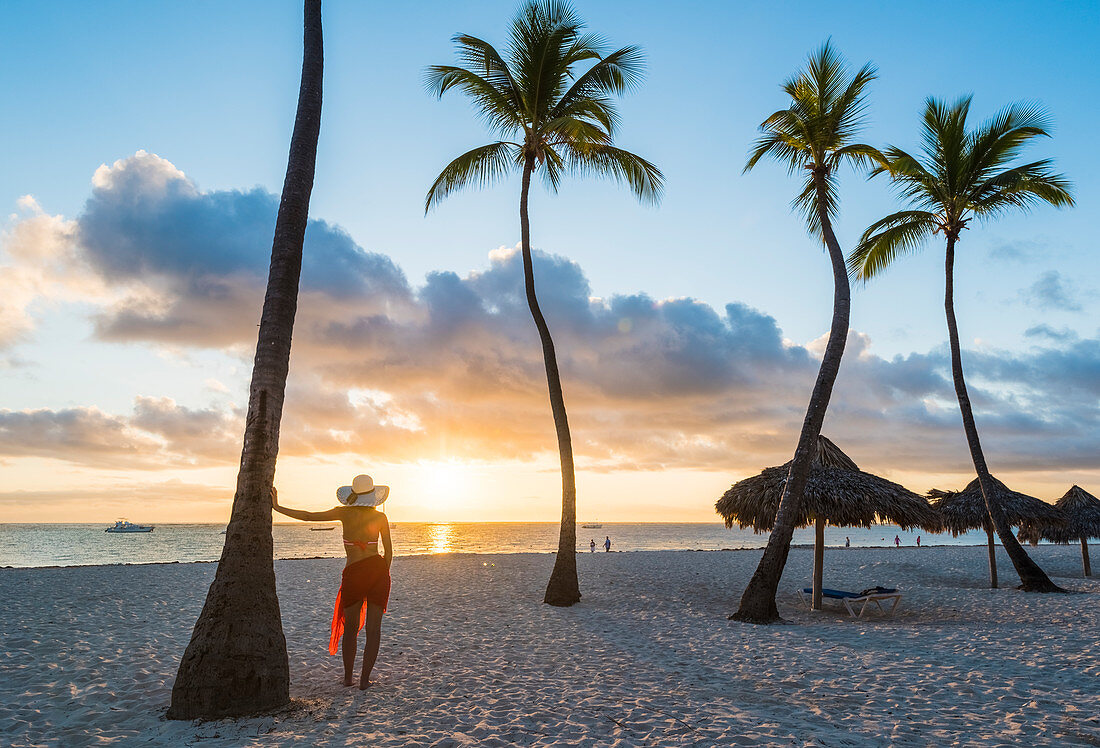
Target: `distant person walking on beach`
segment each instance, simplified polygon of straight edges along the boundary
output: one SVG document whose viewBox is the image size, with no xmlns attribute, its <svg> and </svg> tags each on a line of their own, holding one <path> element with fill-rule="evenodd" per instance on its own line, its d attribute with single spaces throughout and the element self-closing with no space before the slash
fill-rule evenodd
<svg viewBox="0 0 1100 748">
<path fill-rule="evenodd" d="M 345 687 L 355 685 L 353 674 L 359 629 L 367 628 L 362 669 L 358 684 L 361 691 L 371 685 L 370 678 L 379 650 L 382 618 L 387 606 L 391 583 L 390 568 L 393 553 L 388 520 L 385 514 L 375 508 L 388 498 L 389 486 L 375 485 L 370 475 L 357 475 L 350 486 L 340 487 L 335 494 L 342 505 L 323 512 L 311 512 L 283 507 L 278 504 L 276 488 L 271 488 L 272 509 L 287 516 L 304 521 L 340 520 L 342 527 L 344 548 L 347 558 L 334 610 L 329 647 L 329 654 L 337 654 L 338 642 L 342 642 Z M 379 538 L 386 554 L 381 556 L 378 550 Z"/>
<path fill-rule="evenodd" d="M 606 536 L 604 544 L 605 550 L 605 552 L 609 552 L 611 548 L 611 541 L 609 536 Z"/>
<path fill-rule="evenodd" d="M 849 548 L 850 546 L 850 538 L 846 536 L 845 543 L 845 548 Z"/>
<path fill-rule="evenodd" d="M 921 546 L 921 536 L 918 535 L 916 539 L 916 545 L 919 549 Z"/>
<path fill-rule="evenodd" d="M 895 547 L 900 547 L 900 536 L 896 535 L 894 540 L 895 544 Z"/>
<path fill-rule="evenodd" d="M 594 553 L 596 546 L 594 539 L 590 539 L 590 553 Z"/>
</svg>

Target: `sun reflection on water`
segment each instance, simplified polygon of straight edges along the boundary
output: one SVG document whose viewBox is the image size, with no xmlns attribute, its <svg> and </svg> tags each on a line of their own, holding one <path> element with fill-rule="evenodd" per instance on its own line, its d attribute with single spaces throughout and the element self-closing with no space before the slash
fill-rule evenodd
<svg viewBox="0 0 1100 748">
<path fill-rule="evenodd" d="M 429 534 L 429 549 L 430 553 L 447 553 L 453 551 L 452 542 L 454 531 L 454 526 L 450 524 L 435 524 L 430 527 Z"/>
</svg>

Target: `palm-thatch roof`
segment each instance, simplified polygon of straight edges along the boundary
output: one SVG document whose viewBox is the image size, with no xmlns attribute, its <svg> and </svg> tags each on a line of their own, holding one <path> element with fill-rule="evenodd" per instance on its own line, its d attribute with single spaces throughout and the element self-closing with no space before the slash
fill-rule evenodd
<svg viewBox="0 0 1100 748">
<path fill-rule="evenodd" d="M 942 519 L 944 527 L 955 536 L 976 529 L 985 529 L 989 523 L 988 511 L 977 477 L 961 491 L 944 491 L 933 489 L 927 492 L 932 504 Z M 1057 523 L 1063 522 L 1061 513 L 1052 505 L 1030 496 L 1011 490 L 1000 481 L 991 477 L 996 495 L 1009 525 L 1018 526 L 1030 521 Z"/>
<path fill-rule="evenodd" d="M 1067 543 L 1094 538 L 1100 538 L 1100 500 L 1075 484 L 1054 504 L 1055 508 L 1061 512 L 1063 520 L 1062 524 L 1031 521 L 1022 523 L 1019 538 L 1026 541 L 1037 542 L 1042 538 L 1057 543 Z"/>
<path fill-rule="evenodd" d="M 916 527 L 934 532 L 940 530 L 941 524 L 936 513 L 924 498 L 896 483 L 859 470 L 858 466 L 832 442 L 820 435 L 817 445 L 796 525 L 800 527 L 811 525 L 820 517 L 833 526 L 868 527 L 881 522 L 890 522 L 906 529 Z M 716 502 L 716 510 L 724 518 L 726 526 L 750 527 L 758 533 L 772 529 L 791 463 L 780 466 L 767 468 L 761 474 L 737 482 Z"/>
</svg>

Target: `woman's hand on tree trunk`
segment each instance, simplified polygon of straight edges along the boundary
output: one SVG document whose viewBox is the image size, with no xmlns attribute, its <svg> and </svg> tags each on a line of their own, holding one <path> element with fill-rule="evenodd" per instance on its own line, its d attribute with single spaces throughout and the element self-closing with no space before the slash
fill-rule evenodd
<svg viewBox="0 0 1100 748">
<path fill-rule="evenodd" d="M 273 509 L 280 509 L 278 502 L 277 495 L 277 489 L 272 485 L 270 496 L 271 494 L 271 503 Z"/>
</svg>

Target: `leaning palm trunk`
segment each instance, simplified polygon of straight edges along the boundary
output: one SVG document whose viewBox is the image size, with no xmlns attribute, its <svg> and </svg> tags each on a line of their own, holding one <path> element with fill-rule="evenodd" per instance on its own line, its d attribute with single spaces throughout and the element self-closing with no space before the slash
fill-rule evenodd
<svg viewBox="0 0 1100 748">
<path fill-rule="evenodd" d="M 815 448 L 839 370 L 848 332 L 850 311 L 850 289 L 844 256 L 834 235 L 829 217 L 824 207 L 826 203 L 824 175 L 817 171 L 814 176 L 818 195 L 818 212 L 823 237 L 829 253 L 834 279 L 833 315 L 829 338 L 811 397 L 772 532 L 762 558 L 741 599 L 739 609 L 730 619 L 744 622 L 765 624 L 780 621 L 775 599 L 787 558 Z M 815 569 L 813 584 L 813 608 L 821 608 L 821 574 Z"/>
<path fill-rule="evenodd" d="M 1021 589 L 1026 591 L 1045 592 L 1062 591 L 1029 556 L 1012 533 L 996 495 L 980 442 L 964 378 L 957 324 L 953 304 L 953 275 L 955 236 L 948 233 L 945 267 L 946 274 L 945 297 L 945 306 L 952 363 L 952 374 L 968 445 L 992 526 L 1021 579 Z M 990 568 L 991 588 L 998 587 L 994 552 L 990 533 Z"/>
<path fill-rule="evenodd" d="M 281 415 L 287 377 L 309 201 L 313 183 L 321 113 L 323 53 L 320 0 L 304 0 L 304 53 L 300 92 L 287 169 L 274 235 L 268 283 L 260 324 L 237 487 L 223 551 L 214 579 L 177 673 L 168 717 L 174 719 L 214 718 L 248 714 L 280 707 L 289 702 L 289 667 L 275 584 L 270 497 L 276 463 Z"/>
<path fill-rule="evenodd" d="M 531 314 L 539 334 L 542 347 L 551 407 L 556 428 L 562 480 L 562 512 L 558 548 L 554 567 L 545 592 L 544 603 L 567 608 L 580 600 L 575 551 L 576 541 L 576 488 L 571 439 L 554 344 L 548 326 L 539 306 L 535 289 L 528 209 L 529 188 L 534 165 L 534 155 L 527 155 L 524 165 L 520 205 L 521 245 L 526 296 Z"/>
</svg>

